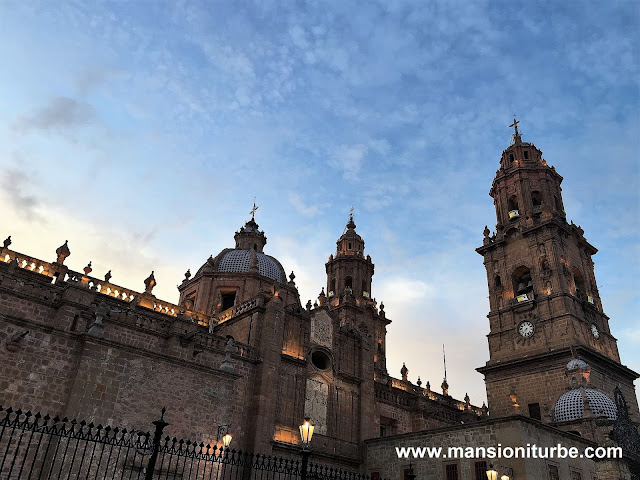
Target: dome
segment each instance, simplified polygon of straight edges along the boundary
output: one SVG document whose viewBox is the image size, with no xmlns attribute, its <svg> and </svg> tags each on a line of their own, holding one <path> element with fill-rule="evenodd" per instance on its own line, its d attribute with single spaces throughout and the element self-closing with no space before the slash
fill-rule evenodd
<svg viewBox="0 0 640 480">
<path fill-rule="evenodd" d="M 214 269 L 219 272 L 235 272 L 239 273 L 250 272 L 251 266 L 251 250 L 235 249 L 229 249 L 222 252 L 216 259 L 217 268 Z M 260 252 L 256 252 L 259 273 L 264 276 L 281 283 L 285 283 L 285 276 L 283 268 L 277 260 Z"/>
<path fill-rule="evenodd" d="M 587 363 L 582 360 L 578 359 L 571 359 L 566 366 L 566 370 L 569 371 L 578 370 L 576 369 L 588 370 L 591 368 L 590 367 Z"/>
<path fill-rule="evenodd" d="M 555 405 L 554 412 L 555 421 L 558 422 L 576 420 L 580 419 L 584 417 L 584 402 L 581 389 L 574 389 L 566 392 L 560 396 Z M 596 416 L 604 415 L 609 419 L 614 421 L 617 417 L 617 409 L 613 401 L 606 394 L 594 389 L 587 388 L 583 390 L 589 402 L 589 406 L 591 410 Z"/>
</svg>

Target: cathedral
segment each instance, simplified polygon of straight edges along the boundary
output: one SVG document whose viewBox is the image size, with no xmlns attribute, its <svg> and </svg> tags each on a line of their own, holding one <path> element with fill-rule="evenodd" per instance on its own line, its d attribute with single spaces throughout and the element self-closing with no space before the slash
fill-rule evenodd
<svg viewBox="0 0 640 480">
<path fill-rule="evenodd" d="M 492 469 L 501 469 L 515 479 L 636 479 L 640 473 L 639 411 L 634 385 L 637 373 L 623 365 L 598 293 L 592 258 L 597 251 L 586 239 L 581 227 L 566 221 L 561 192 L 562 178 L 534 144 L 523 141 L 515 120 L 513 140 L 502 154 L 490 191 L 496 211 L 495 233 L 485 227 L 483 245 L 477 249 L 486 267 L 489 296 L 488 333 L 489 361 L 477 369 L 485 377 L 488 405 L 478 406 L 449 396 L 446 378 L 440 387 L 410 383 L 405 366 L 397 379 L 386 368 L 386 333 L 392 322 L 375 300 L 374 263 L 351 215 L 326 263 L 326 282 L 316 301 L 302 304 L 293 273 L 288 275 L 278 260 L 268 254 L 267 237 L 252 216 L 235 234 L 227 249 L 207 258 L 194 274 L 189 269 L 178 287 L 177 305 L 154 296 L 155 277 L 152 271 L 140 291 L 111 282 L 111 271 L 101 278 L 92 275 L 91 263 L 78 272 L 68 266 L 71 249 L 67 241 L 57 249 L 55 261 L 41 260 L 13 250 L 10 236 L 0 250 L 0 346 L 1 352 L 0 405 L 144 429 L 165 405 L 169 435 L 220 445 L 223 435 L 231 435 L 233 448 L 287 457 L 298 455 L 300 444 L 299 426 L 306 417 L 314 424 L 312 454 L 315 461 L 380 478 L 485 479 Z M 578 447 L 623 446 L 624 457 L 617 459 L 555 459 L 401 458 L 394 447 L 526 445 L 535 443 Z"/>
</svg>

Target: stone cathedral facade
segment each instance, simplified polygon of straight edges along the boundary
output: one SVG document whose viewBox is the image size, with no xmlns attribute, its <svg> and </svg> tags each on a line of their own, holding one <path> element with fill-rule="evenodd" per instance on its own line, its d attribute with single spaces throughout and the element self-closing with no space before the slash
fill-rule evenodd
<svg viewBox="0 0 640 480">
<path fill-rule="evenodd" d="M 627 460 L 614 462 L 513 463 L 510 468 L 527 473 L 522 478 L 586 478 L 630 478 L 640 459 L 637 430 L 640 419 L 633 381 L 639 376 L 622 364 L 597 289 L 591 257 L 597 250 L 586 241 L 582 228 L 566 221 L 560 186 L 562 178 L 534 145 L 523 141 L 517 127 L 513 142 L 503 153 L 490 192 L 496 208 L 497 224 L 495 234 L 485 228 L 483 246 L 477 249 L 484 259 L 490 295 L 488 337 L 490 360 L 477 370 L 485 376 L 489 407 L 449 397 L 446 380 L 438 390 L 408 381 L 406 366 L 398 379 L 386 370 L 386 332 L 392 322 L 375 299 L 374 265 L 351 215 L 326 264 L 326 283 L 315 302 L 301 303 L 293 272 L 288 276 L 279 261 L 266 253 L 267 238 L 253 217 L 236 232 L 229 248 L 209 257 L 193 275 L 189 270 L 180 284 L 177 305 L 157 298 L 152 291 L 156 282 L 152 271 L 140 292 L 118 284 L 110 272 L 103 277 L 94 277 L 90 263 L 80 271 L 70 268 L 71 250 L 67 241 L 57 249 L 55 261 L 44 261 L 13 250 L 10 236 L 0 249 L 0 404 L 144 430 L 166 405 L 169 435 L 220 445 L 222 432 L 233 434 L 233 448 L 286 456 L 298 454 L 298 427 L 305 416 L 314 422 L 313 456 L 326 464 L 351 468 L 376 476 L 401 478 L 409 467 L 392 449 L 400 443 L 422 445 L 458 441 L 472 445 L 501 441 L 526 442 L 530 436 L 584 446 L 594 444 L 626 444 Z M 421 478 L 478 479 L 488 465 L 481 460 L 445 461 L 440 459 L 413 463 Z"/>
</svg>

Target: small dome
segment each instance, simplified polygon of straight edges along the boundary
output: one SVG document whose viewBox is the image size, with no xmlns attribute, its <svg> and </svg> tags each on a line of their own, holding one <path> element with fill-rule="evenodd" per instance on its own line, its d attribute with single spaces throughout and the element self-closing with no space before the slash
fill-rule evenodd
<svg viewBox="0 0 640 480">
<path fill-rule="evenodd" d="M 588 370 L 591 368 L 590 367 L 587 363 L 582 360 L 578 359 L 571 359 L 573 360 L 569 361 L 566 367 L 566 370 L 569 371 L 578 370 L 576 369 Z"/>
<path fill-rule="evenodd" d="M 217 271 L 222 272 L 250 272 L 251 266 L 251 250 L 231 249 L 221 253 L 217 260 Z M 279 262 L 274 258 L 259 252 L 255 252 L 258 262 L 258 272 L 262 275 L 278 282 L 284 283 L 285 274 L 283 269 Z"/>
<path fill-rule="evenodd" d="M 554 412 L 555 421 L 558 422 L 576 420 L 580 419 L 584 417 L 584 402 L 581 389 L 574 389 L 566 392 L 560 396 L 555 405 Z M 584 391 L 589 402 L 589 406 L 592 412 L 597 416 L 605 415 L 609 419 L 614 421 L 617 417 L 617 409 L 614 402 L 605 394 L 595 389 L 586 388 Z"/>
</svg>

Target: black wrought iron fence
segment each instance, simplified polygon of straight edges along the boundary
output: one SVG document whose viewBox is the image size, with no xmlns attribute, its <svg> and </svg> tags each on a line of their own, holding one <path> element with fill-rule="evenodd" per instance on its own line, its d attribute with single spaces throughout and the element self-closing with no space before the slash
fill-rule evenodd
<svg viewBox="0 0 640 480">
<path fill-rule="evenodd" d="M 167 424 L 162 417 L 153 422 L 155 429 L 153 433 L 101 425 L 17 410 L 0 406 L 0 480 L 28 479 L 107 480 L 197 479 L 208 480 L 368 480 L 366 476 L 337 468 L 309 463 L 303 473 L 302 461 L 245 452 L 162 436 Z"/>
</svg>

